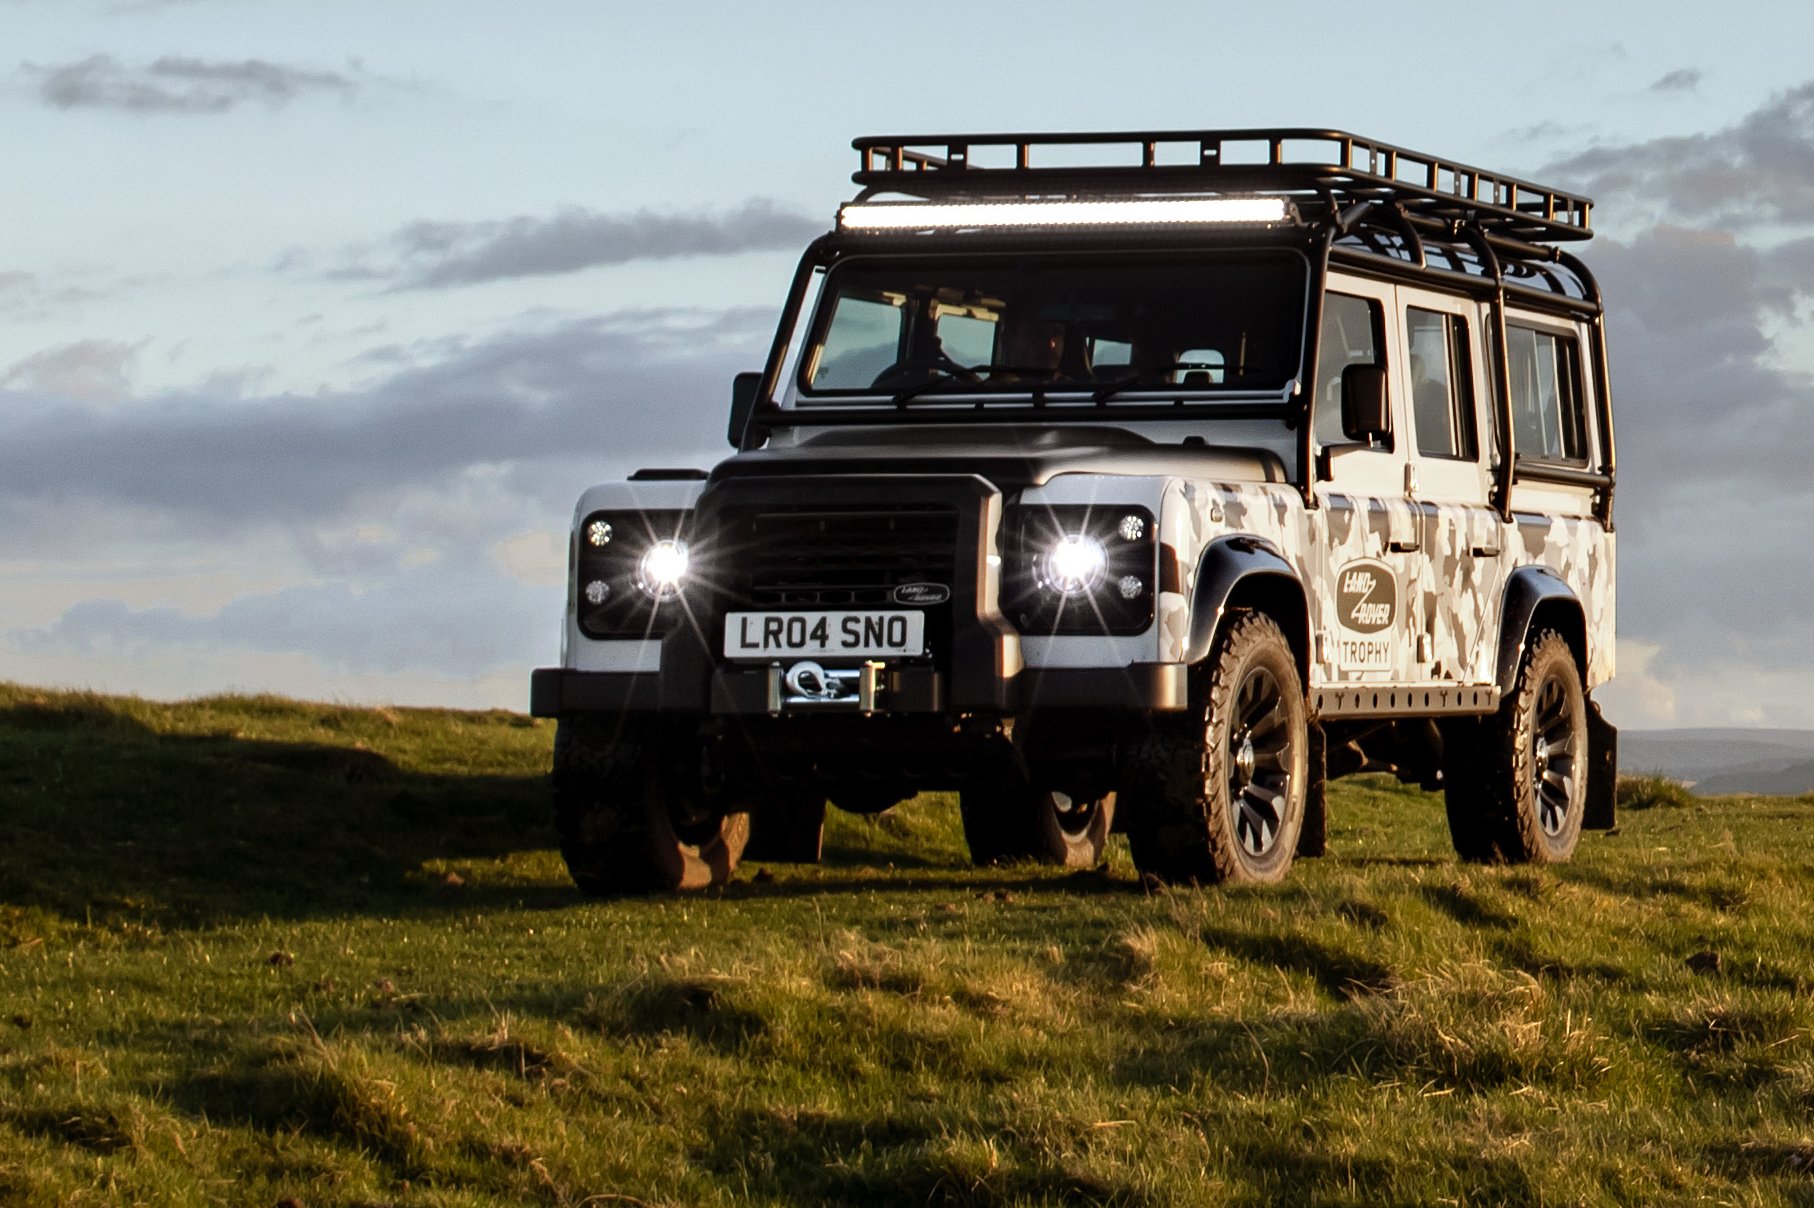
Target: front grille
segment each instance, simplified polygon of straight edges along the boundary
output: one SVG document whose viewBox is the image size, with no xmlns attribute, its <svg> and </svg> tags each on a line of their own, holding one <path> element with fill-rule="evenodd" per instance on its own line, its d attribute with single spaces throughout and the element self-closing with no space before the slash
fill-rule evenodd
<svg viewBox="0 0 1814 1208">
<path fill-rule="evenodd" d="M 886 606 L 895 604 L 894 589 L 904 584 L 926 582 L 953 586 L 957 555 L 957 515 L 954 508 L 922 505 L 841 510 L 808 509 L 763 511 L 736 525 L 736 539 L 728 544 L 734 567 L 731 578 L 742 586 L 744 599 L 753 607 L 822 608 Z"/>
</svg>

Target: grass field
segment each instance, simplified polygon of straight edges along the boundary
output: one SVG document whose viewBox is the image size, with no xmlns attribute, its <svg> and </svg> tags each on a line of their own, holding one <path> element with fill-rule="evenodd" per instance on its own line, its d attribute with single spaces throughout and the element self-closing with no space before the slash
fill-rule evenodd
<svg viewBox="0 0 1814 1208">
<path fill-rule="evenodd" d="M 1556 870 L 1462 867 L 1451 859 L 1437 799 L 1382 781 L 1343 782 L 1332 795 L 1331 856 L 1302 863 L 1280 890 L 1142 893 L 1122 850 L 1103 873 L 969 869 L 951 801 L 928 796 L 875 820 L 835 816 L 825 865 L 748 867 L 728 890 L 695 898 L 594 903 L 576 897 L 551 846 L 544 775 L 553 728 L 513 714 L 354 709 L 247 697 L 165 705 L 0 686 L 0 1204 L 442 1205 L 1431 1203 L 1436 1204 L 1814 1203 L 1814 800 L 1691 798 L 1635 783 L 1618 832 L 1587 836 L 1575 864 Z"/>
</svg>

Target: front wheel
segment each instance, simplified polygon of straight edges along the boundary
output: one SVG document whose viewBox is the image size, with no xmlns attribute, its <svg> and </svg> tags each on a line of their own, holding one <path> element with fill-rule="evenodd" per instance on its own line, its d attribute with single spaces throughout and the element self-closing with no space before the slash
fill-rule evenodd
<svg viewBox="0 0 1814 1208">
<path fill-rule="evenodd" d="M 582 717 L 561 719 L 556 734 L 553 775 L 557 831 L 569 873 L 582 892 L 594 897 L 703 888 L 729 881 L 749 836 L 749 814 L 703 791 L 698 778 L 698 750 L 685 733 L 634 721 Z"/>
<path fill-rule="evenodd" d="M 1303 824 L 1308 780 L 1308 716 L 1295 657 L 1278 624 L 1260 613 L 1239 612 L 1219 636 L 1193 700 L 1196 709 L 1182 718 L 1159 718 L 1130 754 L 1122 796 L 1125 822 L 1135 863 L 1141 871 L 1174 883 L 1277 883 L 1289 870 Z"/>
</svg>

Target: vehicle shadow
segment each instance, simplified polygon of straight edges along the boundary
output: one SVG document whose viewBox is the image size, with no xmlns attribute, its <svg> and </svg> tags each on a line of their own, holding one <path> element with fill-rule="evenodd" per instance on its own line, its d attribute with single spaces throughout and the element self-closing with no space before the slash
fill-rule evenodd
<svg viewBox="0 0 1814 1208">
<path fill-rule="evenodd" d="M 545 775 L 431 775 L 404 769 L 384 754 L 359 745 L 269 741 L 232 736 L 159 733 L 121 713 L 78 701 L 69 705 L 16 705 L 0 710 L 0 942 L 5 942 L 5 916 L 30 914 L 130 930 L 219 923 L 248 918 L 296 919 L 364 913 L 405 914 L 502 903 L 569 904 L 571 889 L 528 878 L 470 881 L 432 869 L 436 861 L 497 860 L 553 847 Z"/>
</svg>

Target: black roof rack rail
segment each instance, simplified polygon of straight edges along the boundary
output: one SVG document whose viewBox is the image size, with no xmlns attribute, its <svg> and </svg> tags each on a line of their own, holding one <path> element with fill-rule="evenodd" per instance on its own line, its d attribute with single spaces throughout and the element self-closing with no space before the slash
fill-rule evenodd
<svg viewBox="0 0 1814 1208">
<path fill-rule="evenodd" d="M 1371 201 L 1396 204 L 1415 217 L 1475 224 L 1489 233 L 1536 244 L 1591 239 L 1591 201 L 1586 197 L 1339 131 L 1299 128 L 1174 131 L 871 136 L 852 140 L 862 164 L 852 178 L 865 193 L 896 192 L 925 198 L 1119 192 L 1271 192 L 1292 198 L 1307 217 L 1332 217 L 1340 208 Z M 1101 156 L 1085 156 L 1082 148 L 1101 148 Z"/>
</svg>

